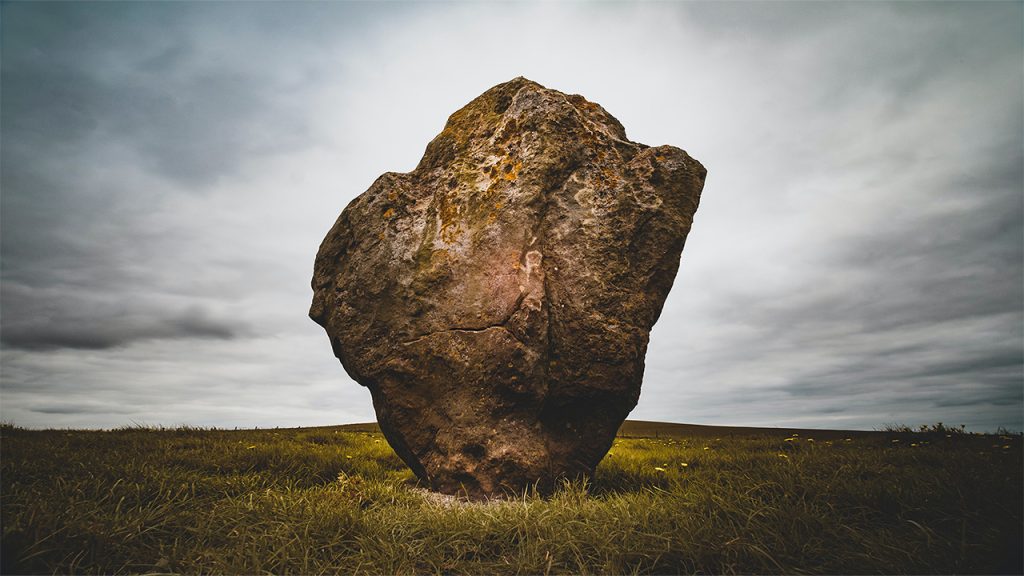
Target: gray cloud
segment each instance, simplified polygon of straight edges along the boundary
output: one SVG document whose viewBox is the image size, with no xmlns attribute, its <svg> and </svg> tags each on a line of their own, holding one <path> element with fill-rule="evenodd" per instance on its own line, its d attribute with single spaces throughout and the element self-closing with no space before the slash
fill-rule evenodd
<svg viewBox="0 0 1024 576">
<path fill-rule="evenodd" d="M 797 16 L 792 5 L 690 7 L 697 19 L 724 18 L 747 34 L 777 45 L 776 58 L 798 62 L 791 77 L 804 65 L 812 82 L 784 92 L 795 98 L 792 112 L 773 118 L 776 125 L 791 127 L 799 142 L 780 134 L 764 142 L 787 153 L 769 156 L 788 171 L 733 196 L 734 206 L 717 206 L 720 227 L 727 212 L 741 224 L 732 236 L 701 228 L 701 212 L 693 230 L 708 240 L 689 243 L 680 274 L 695 301 L 672 303 L 667 312 L 689 322 L 652 344 L 653 385 L 661 399 L 650 415 L 668 419 L 665 395 L 675 394 L 684 410 L 709 423 L 727 421 L 870 427 L 870 422 L 962 420 L 977 428 L 1021 427 L 1024 350 L 1024 225 L 1021 118 L 1019 7 L 953 5 L 937 11 L 922 5 L 848 5 L 835 9 L 821 4 Z M 793 30 L 780 32 L 761 21 L 790 17 Z M 712 201 L 715 166 L 707 162 L 710 176 L 703 211 Z M 743 214 L 742 201 L 762 211 L 759 219 Z M 805 50 L 826 37 L 815 57 Z M 751 191 L 776 205 L 759 206 Z M 800 22 L 831 14 L 813 27 Z M 713 254 L 718 261 L 704 260 L 694 249 Z M 862 42 L 868 29 L 874 40 Z"/>
<path fill-rule="evenodd" d="M 216 276 L 211 269 L 164 274 L 194 258 L 180 249 L 194 243 L 195 231 L 178 215 L 162 212 L 176 194 L 204 195 L 221 180 L 238 174 L 242 163 L 316 143 L 303 126 L 309 120 L 288 109 L 289 101 L 277 97 L 282 78 L 236 67 L 226 56 L 210 62 L 211 47 L 195 30 L 202 20 L 216 15 L 217 9 L 178 5 L 124 6 L 49 4 L 5 8 L 5 22 L 18 22 L 4 28 L 4 82 L 2 120 L 5 134 L 2 205 L 4 346 L 42 351 L 60 348 L 107 349 L 150 339 L 211 338 L 230 339 L 246 333 L 246 321 L 231 323 L 208 313 L 212 293 L 200 286 L 203 276 Z M 243 274 L 244 257 L 221 265 L 220 274 Z M 267 116 L 273 117 L 273 133 L 264 129 Z M 216 215 L 199 225 L 218 227 Z M 191 300 L 172 297 L 180 293 L 193 293 Z"/>
<path fill-rule="evenodd" d="M 236 322 L 213 318 L 203 308 L 193 307 L 177 312 L 157 310 L 145 314 L 115 305 L 104 309 L 97 309 L 82 301 L 62 302 L 73 307 L 65 310 L 41 310 L 30 316 L 15 312 L 15 318 L 7 320 L 0 335 L 0 342 L 8 348 L 35 351 L 44 351 L 65 348 L 89 350 L 101 350 L 128 345 L 141 340 L 164 339 L 234 339 L 245 333 L 245 328 Z"/>
<path fill-rule="evenodd" d="M 30 411 L 42 414 L 53 415 L 104 414 L 102 415 L 117 414 L 125 414 L 130 413 L 130 411 L 106 405 L 72 404 L 63 403 L 65 404 L 50 404 L 34 406 L 30 407 Z"/>
<path fill-rule="evenodd" d="M 271 20 L 282 13 L 277 6 L 255 6 L 243 12 L 218 6 L 177 4 L 108 6 L 104 5 L 51 4 L 46 6 L 12 6 L 6 13 L 18 26 L 5 29 L 5 93 L 4 122 L 16 147 L 25 146 L 36 152 L 39 145 L 70 152 L 96 143 L 113 142 L 131 151 L 136 161 L 157 174 L 181 183 L 183 190 L 198 190 L 236 172 L 240 164 L 255 157 L 316 144 L 308 123 L 314 120 L 302 114 L 301 87 L 309 78 L 300 62 L 285 74 L 262 67 L 257 59 L 267 58 L 274 63 L 272 43 L 253 44 L 255 34 L 271 33 L 278 23 Z M 222 17 L 224 25 L 210 38 L 207 22 Z M 239 45 L 233 45 L 231 35 L 238 35 Z"/>
</svg>

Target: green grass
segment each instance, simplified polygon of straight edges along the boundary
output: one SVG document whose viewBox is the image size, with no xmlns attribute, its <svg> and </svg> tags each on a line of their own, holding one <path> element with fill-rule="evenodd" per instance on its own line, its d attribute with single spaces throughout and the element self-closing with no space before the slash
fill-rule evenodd
<svg viewBox="0 0 1024 576">
<path fill-rule="evenodd" d="M 372 427 L 240 431 L 132 428 L 112 431 L 28 431 L 4 425 L 0 442 L 3 573 L 458 574 L 873 573 L 999 573 L 1020 570 L 1022 526 L 1022 449 L 1020 436 L 960 434 L 955 430 L 858 434 L 796 432 L 800 436 L 744 429 L 692 429 L 636 425 L 625 429 L 590 481 L 568 483 L 547 500 L 528 493 L 515 500 L 492 503 L 442 502 L 416 486 L 411 474 Z"/>
</svg>

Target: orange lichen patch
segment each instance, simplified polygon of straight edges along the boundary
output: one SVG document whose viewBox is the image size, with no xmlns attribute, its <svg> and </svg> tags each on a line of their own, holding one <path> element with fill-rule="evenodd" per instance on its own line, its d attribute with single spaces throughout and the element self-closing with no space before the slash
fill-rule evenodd
<svg viewBox="0 0 1024 576">
<path fill-rule="evenodd" d="M 462 228 L 461 215 L 462 211 L 462 207 L 458 201 L 457 194 L 445 193 L 439 195 L 438 199 L 437 214 L 439 222 L 439 235 L 441 240 L 447 243 L 452 243 L 457 239 Z"/>
<path fill-rule="evenodd" d="M 570 103 L 578 108 L 582 107 L 590 111 L 600 110 L 600 106 L 597 104 L 588 100 L 582 96 L 574 93 L 573 95 L 566 96 Z"/>
<path fill-rule="evenodd" d="M 498 220 L 498 215 L 506 203 L 499 193 L 512 182 L 516 181 L 523 167 L 523 161 L 510 154 L 508 150 L 500 146 L 487 150 L 481 149 L 474 153 L 474 157 L 457 162 L 444 177 L 446 186 L 435 192 L 433 207 L 437 225 L 437 240 L 447 245 L 474 238 Z"/>
<path fill-rule="evenodd" d="M 461 223 L 456 221 L 442 221 L 441 228 L 439 233 L 441 240 L 449 244 L 455 242 L 458 238 L 462 230 Z"/>
<path fill-rule="evenodd" d="M 511 94 L 499 90 L 487 92 L 451 115 L 441 133 L 429 144 L 424 158 L 421 162 L 420 166 L 438 166 L 449 160 L 463 156 L 475 139 L 487 138 L 493 133 L 493 127 L 497 125 L 511 98 Z M 511 87 L 516 90 L 521 84 Z M 510 129 L 515 130 L 514 122 Z"/>
<path fill-rule="evenodd" d="M 617 173 L 606 165 L 601 168 L 601 174 L 600 179 L 603 183 L 611 185 L 617 185 L 619 182 L 619 177 Z"/>
<path fill-rule="evenodd" d="M 519 171 L 522 167 L 522 163 L 520 160 L 513 163 L 510 159 L 502 168 L 502 178 L 507 181 L 513 181 L 517 179 Z"/>
<path fill-rule="evenodd" d="M 389 219 L 393 217 L 395 213 L 393 208 L 388 208 L 383 214 L 384 219 Z"/>
</svg>

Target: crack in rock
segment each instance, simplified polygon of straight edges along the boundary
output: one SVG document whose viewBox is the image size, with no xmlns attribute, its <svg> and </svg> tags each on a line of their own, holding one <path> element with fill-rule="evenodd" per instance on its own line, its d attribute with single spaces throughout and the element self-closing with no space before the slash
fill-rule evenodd
<svg viewBox="0 0 1024 576">
<path fill-rule="evenodd" d="M 454 332 L 459 333 L 481 333 L 495 329 L 500 329 L 509 330 L 502 324 L 497 324 L 495 325 L 487 326 L 480 328 L 450 328 L 427 333 L 419 336 L 413 339 L 401 342 L 401 344 L 406 345 L 412 344 L 436 335 Z"/>
</svg>

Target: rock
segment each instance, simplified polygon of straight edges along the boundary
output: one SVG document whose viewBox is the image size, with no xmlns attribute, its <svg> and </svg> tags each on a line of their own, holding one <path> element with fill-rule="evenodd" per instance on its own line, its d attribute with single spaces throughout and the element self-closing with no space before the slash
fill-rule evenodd
<svg viewBox="0 0 1024 576">
<path fill-rule="evenodd" d="M 621 124 L 597 104 L 518 78 L 491 88 L 451 116 L 412 173 L 386 173 L 347 206 L 323 242 L 316 259 L 310 317 L 326 329 L 335 353 L 350 376 L 369 389 L 382 431 L 401 459 L 436 491 L 480 498 L 537 485 L 543 492 L 560 478 L 591 474 L 612 443 L 616 431 L 638 400 L 649 333 L 671 288 L 707 171 L 683 151 L 671 146 L 650 147 L 629 141 Z"/>
</svg>

